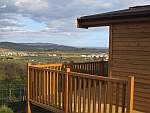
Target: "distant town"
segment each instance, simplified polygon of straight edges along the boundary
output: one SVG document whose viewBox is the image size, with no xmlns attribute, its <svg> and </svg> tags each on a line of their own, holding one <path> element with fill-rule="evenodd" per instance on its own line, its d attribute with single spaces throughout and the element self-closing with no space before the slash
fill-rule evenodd
<svg viewBox="0 0 150 113">
<path fill-rule="evenodd" d="M 56 57 L 60 57 L 61 56 L 62 57 L 67 55 L 63 53 L 58 52 L 60 51 L 54 52 L 21 52 L 23 51 L 19 52 L 11 52 L 7 51 L 9 52 L 0 52 L 0 56 L 3 57 L 16 57 L 31 56 L 36 56 L 34 57 L 39 56 L 43 56 Z M 97 53 L 93 54 L 95 53 L 89 54 L 81 54 L 77 55 L 73 53 L 66 54 L 69 56 L 77 56 L 75 57 L 79 56 L 77 57 L 90 58 L 103 58 L 103 60 L 107 61 L 108 59 L 108 53 L 98 52 L 100 53 Z"/>
</svg>

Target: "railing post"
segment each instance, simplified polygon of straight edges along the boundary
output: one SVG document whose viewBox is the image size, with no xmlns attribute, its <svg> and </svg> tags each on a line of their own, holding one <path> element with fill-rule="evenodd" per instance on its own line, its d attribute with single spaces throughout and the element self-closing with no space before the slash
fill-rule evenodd
<svg viewBox="0 0 150 113">
<path fill-rule="evenodd" d="M 127 113 L 132 113 L 133 109 L 133 103 L 134 89 L 134 77 L 130 76 L 128 78 L 128 86 L 127 99 Z"/>
<path fill-rule="evenodd" d="M 29 72 L 30 74 L 29 70 L 29 66 L 31 66 L 31 63 L 27 63 L 27 113 L 31 113 L 31 109 L 30 98 L 30 92 L 31 94 L 29 87 L 30 89 L 30 80 L 29 77 L 30 79 L 29 75 L 30 76 Z"/>
<path fill-rule="evenodd" d="M 68 85 L 69 87 L 68 82 L 68 72 L 70 72 L 70 68 L 66 68 L 65 79 L 65 112 L 68 113 L 68 109 L 69 103 L 68 105 L 69 100 L 67 99 L 69 99 L 68 90 Z"/>
</svg>

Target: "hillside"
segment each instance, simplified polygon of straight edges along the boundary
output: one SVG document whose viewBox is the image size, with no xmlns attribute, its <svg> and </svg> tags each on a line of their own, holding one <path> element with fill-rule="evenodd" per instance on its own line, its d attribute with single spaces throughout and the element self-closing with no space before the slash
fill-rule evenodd
<svg viewBox="0 0 150 113">
<path fill-rule="evenodd" d="M 61 51 L 68 50 L 73 50 L 77 48 L 69 46 L 55 44 L 49 43 L 20 43 L 6 42 L 0 42 L 0 48 L 3 49 L 7 49 L 17 51 L 52 51 L 63 50 Z"/>
<path fill-rule="evenodd" d="M 38 49 L 34 47 L 30 46 L 24 45 L 19 44 L 10 42 L 0 42 L 0 48 L 3 49 L 1 48 L 6 49 L 17 51 L 38 51 Z"/>
<path fill-rule="evenodd" d="M 77 48 L 71 46 L 61 45 L 50 43 L 19 43 L 22 45 L 33 46 L 31 47 L 37 48 L 41 50 L 41 49 L 45 51 L 51 51 L 64 50 L 72 50 Z"/>
</svg>

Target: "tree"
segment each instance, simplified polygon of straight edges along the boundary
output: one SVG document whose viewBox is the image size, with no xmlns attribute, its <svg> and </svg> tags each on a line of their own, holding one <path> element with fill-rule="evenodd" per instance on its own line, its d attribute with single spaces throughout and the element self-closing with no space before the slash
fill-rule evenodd
<svg viewBox="0 0 150 113">
<path fill-rule="evenodd" d="M 5 65 L 4 69 L 5 71 L 5 75 L 3 75 L 3 80 L 5 84 L 6 84 L 8 89 L 9 89 L 15 86 L 16 76 L 16 66 L 14 62 L 7 62 Z"/>
<path fill-rule="evenodd" d="M 27 72 L 26 63 L 22 62 L 24 63 L 17 63 L 16 67 L 16 71 L 18 78 L 16 79 L 20 79 L 21 83 L 21 85 L 22 85 L 26 84 Z"/>
<path fill-rule="evenodd" d="M 94 56 L 93 59 L 96 60 L 96 56 Z"/>
<path fill-rule="evenodd" d="M 0 63 L 0 77 L 2 81 L 2 82 L 0 81 L 2 83 L 1 86 L 1 88 L 3 83 L 3 87 L 8 88 L 8 89 L 13 88 L 17 85 L 20 86 L 24 86 L 26 83 L 26 73 L 27 75 L 26 68 L 26 63 L 24 62 L 14 62 L 10 61 L 12 62 L 6 62 Z"/>
</svg>

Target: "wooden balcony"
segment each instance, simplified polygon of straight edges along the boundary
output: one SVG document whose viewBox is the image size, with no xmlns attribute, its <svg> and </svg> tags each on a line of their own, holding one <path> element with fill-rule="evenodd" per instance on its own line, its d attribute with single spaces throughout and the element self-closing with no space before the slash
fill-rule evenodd
<svg viewBox="0 0 150 113">
<path fill-rule="evenodd" d="M 120 79 L 107 77 L 108 73 L 108 62 L 101 61 L 103 62 L 96 62 L 76 63 L 72 62 L 64 64 L 59 64 L 37 65 L 32 65 L 28 62 L 28 99 L 27 103 L 28 107 L 27 113 L 31 113 L 31 104 L 33 104 L 55 112 L 60 113 L 132 113 L 133 107 L 133 99 L 134 81 L 134 77 L 128 77 L 128 80 L 122 80 Z"/>
</svg>

